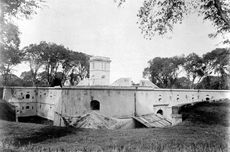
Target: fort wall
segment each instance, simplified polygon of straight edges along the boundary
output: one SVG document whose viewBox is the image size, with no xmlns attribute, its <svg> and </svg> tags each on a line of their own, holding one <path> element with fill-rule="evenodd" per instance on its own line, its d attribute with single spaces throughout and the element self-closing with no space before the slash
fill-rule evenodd
<svg viewBox="0 0 230 152">
<path fill-rule="evenodd" d="M 17 112 L 17 116 L 21 117 L 37 115 L 54 121 L 54 125 L 62 125 L 63 123 L 60 115 L 71 117 L 79 116 L 93 110 L 97 110 L 102 114 L 110 117 L 125 118 L 137 115 L 143 115 L 153 113 L 161 114 L 170 121 L 172 121 L 173 107 L 196 102 L 209 100 L 209 101 L 229 98 L 230 92 L 229 90 L 192 90 L 186 89 L 155 89 L 144 87 L 128 87 L 96 86 L 86 87 L 62 88 L 45 88 L 23 87 L 5 87 L 3 93 L 3 99 L 16 106 Z"/>
</svg>

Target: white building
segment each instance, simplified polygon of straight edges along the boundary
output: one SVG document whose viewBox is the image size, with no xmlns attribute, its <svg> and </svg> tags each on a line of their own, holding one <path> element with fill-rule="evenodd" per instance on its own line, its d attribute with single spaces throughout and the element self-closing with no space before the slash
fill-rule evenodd
<svg viewBox="0 0 230 152">
<path fill-rule="evenodd" d="M 111 61 L 110 58 L 106 57 L 97 56 L 93 56 L 92 58 L 91 56 L 89 63 L 90 61 L 90 68 L 89 72 L 90 78 L 82 81 L 78 84 L 79 86 L 88 85 L 107 85 L 105 86 L 110 85 L 110 65 Z"/>
</svg>

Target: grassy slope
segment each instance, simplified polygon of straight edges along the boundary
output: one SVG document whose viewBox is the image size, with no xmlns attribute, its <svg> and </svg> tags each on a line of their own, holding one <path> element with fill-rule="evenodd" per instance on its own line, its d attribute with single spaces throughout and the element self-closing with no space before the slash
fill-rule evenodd
<svg viewBox="0 0 230 152">
<path fill-rule="evenodd" d="M 4 121 L 0 121 L 0 137 L 3 144 L 0 147 L 4 147 L 6 149 L 12 149 L 16 151 L 23 151 L 23 147 L 27 150 L 38 151 L 42 150 L 47 151 L 57 150 L 61 151 L 72 151 L 76 150 L 85 151 L 157 151 L 176 151 L 174 152 L 183 151 L 191 152 L 208 151 L 206 152 L 215 151 L 228 151 L 228 147 L 229 135 L 227 131 L 229 124 L 227 117 L 227 113 L 229 113 L 229 104 L 225 102 L 220 103 L 204 103 L 196 105 L 192 107 L 184 107 L 181 111 L 184 115 L 185 121 L 179 125 L 169 128 L 136 129 L 122 130 L 103 130 L 83 129 L 65 128 L 48 126 L 29 123 L 19 123 Z"/>
</svg>

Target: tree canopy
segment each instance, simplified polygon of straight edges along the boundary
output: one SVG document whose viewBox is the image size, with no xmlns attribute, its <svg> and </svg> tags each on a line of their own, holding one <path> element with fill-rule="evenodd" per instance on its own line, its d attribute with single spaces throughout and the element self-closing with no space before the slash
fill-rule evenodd
<svg viewBox="0 0 230 152">
<path fill-rule="evenodd" d="M 208 36 L 212 36 L 214 37 L 220 34 L 230 33 L 230 5 L 229 0 L 144 0 L 142 5 L 139 10 L 137 14 L 139 27 L 145 38 L 150 39 L 157 34 L 158 35 L 163 35 L 168 32 L 172 31 L 175 24 L 182 23 L 186 15 L 193 14 L 197 11 L 197 15 L 202 16 L 204 21 L 209 20 L 215 28 L 215 33 L 212 33 Z M 118 0 L 119 7 L 126 0 Z"/>
<path fill-rule="evenodd" d="M 14 22 L 14 19 L 23 18 L 29 18 L 31 15 L 36 13 L 36 8 L 40 7 L 42 0 L 1 0 L 0 3 L 0 11 L 1 9 L 0 18 L 0 49 L 0 71 L 5 81 L 4 84 L 7 84 L 9 75 L 11 72 L 13 66 L 21 62 L 22 53 L 21 53 L 19 49 L 20 41 L 19 35 L 21 35 L 17 26 Z"/>
<path fill-rule="evenodd" d="M 230 85 L 229 83 L 230 77 L 230 49 L 222 48 L 218 48 L 214 50 L 205 54 L 201 57 L 194 53 L 192 53 L 186 56 L 162 58 L 160 57 L 156 57 L 149 61 L 148 62 L 149 66 L 145 68 L 143 72 L 143 76 L 150 79 L 154 83 L 160 87 L 165 88 L 176 88 L 180 87 L 185 88 L 201 88 L 206 89 L 204 88 L 215 89 L 229 89 Z"/>
<path fill-rule="evenodd" d="M 61 45 L 58 45 L 54 43 L 48 43 L 44 41 L 37 44 L 32 44 L 28 46 L 23 48 L 24 59 L 29 65 L 30 69 L 30 72 L 26 75 L 30 74 L 34 85 L 39 81 L 39 76 L 42 77 L 40 80 L 47 81 L 48 85 L 49 86 L 50 86 L 54 85 L 54 81 L 60 81 L 64 82 L 68 77 L 70 77 L 72 85 L 87 77 L 88 77 L 89 63 L 89 56 L 83 53 L 70 50 Z M 40 69 L 40 71 L 45 70 L 39 74 L 39 73 L 38 73 Z"/>
</svg>

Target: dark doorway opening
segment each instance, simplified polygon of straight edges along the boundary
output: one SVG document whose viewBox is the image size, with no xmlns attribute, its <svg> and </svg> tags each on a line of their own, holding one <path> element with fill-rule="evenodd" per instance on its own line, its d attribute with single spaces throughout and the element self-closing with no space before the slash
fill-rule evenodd
<svg viewBox="0 0 230 152">
<path fill-rule="evenodd" d="M 90 104 L 91 110 L 100 110 L 100 102 L 96 100 L 92 100 Z"/>
<path fill-rule="evenodd" d="M 157 111 L 157 114 L 163 115 L 163 109 L 162 111 L 161 109 Z"/>
</svg>

